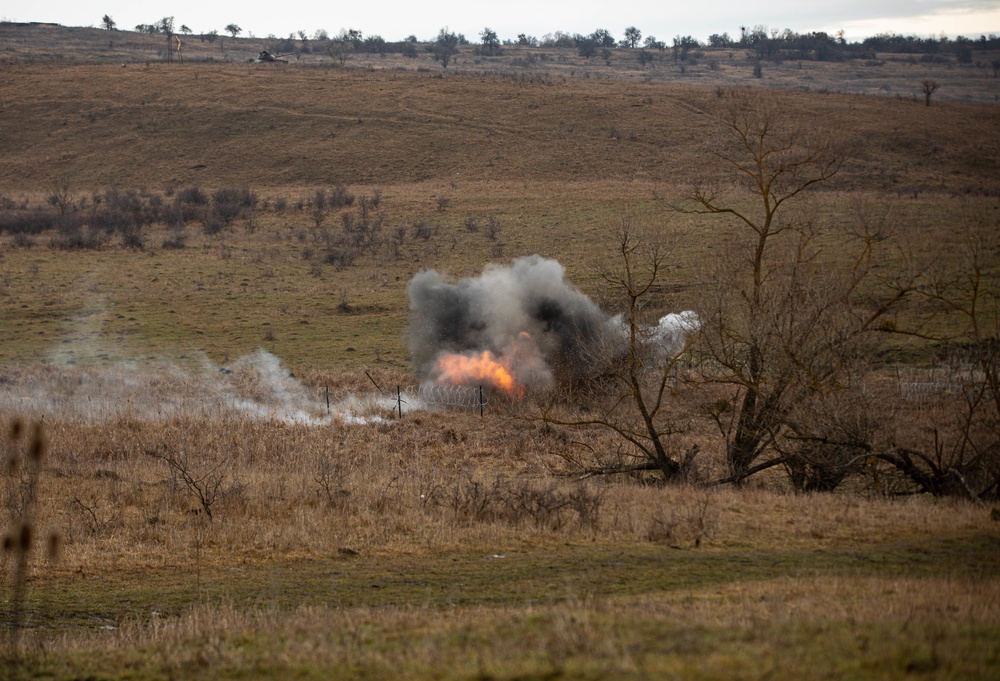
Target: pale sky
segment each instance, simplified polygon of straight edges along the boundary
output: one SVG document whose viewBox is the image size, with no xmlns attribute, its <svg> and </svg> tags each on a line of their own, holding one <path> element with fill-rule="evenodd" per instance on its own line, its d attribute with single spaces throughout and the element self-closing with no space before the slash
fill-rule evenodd
<svg viewBox="0 0 1000 681">
<path fill-rule="evenodd" d="M 308 0 L 272 1 L 249 0 L 239 3 L 214 3 L 201 0 L 105 0 L 95 3 L 72 0 L 4 0 L 0 7 L 0 20 L 20 22 L 50 22 L 70 26 L 100 26 L 102 17 L 108 13 L 122 30 L 156 22 L 166 16 L 174 16 L 177 29 L 184 24 L 197 33 L 223 29 L 232 22 L 243 28 L 243 35 L 286 37 L 301 30 L 310 35 L 323 28 L 332 36 L 349 27 L 361 31 L 364 36 L 379 34 L 388 41 L 401 40 L 412 34 L 425 41 L 433 38 L 443 26 L 477 43 L 483 27 L 491 27 L 503 41 L 524 33 L 540 38 L 556 31 L 587 34 L 604 27 L 620 40 L 626 27 L 636 26 L 644 37 L 651 35 L 669 44 L 674 35 L 691 35 L 703 41 L 712 33 L 726 33 L 738 38 L 740 26 L 764 25 L 772 29 L 790 29 L 799 33 L 843 30 L 848 40 L 854 41 L 883 32 L 927 37 L 1000 34 L 1000 0 L 772 0 L 762 3 L 732 0 L 672 3 L 647 0 L 581 0 L 549 2 L 542 0 L 503 0 L 499 2 L 477 2 L 473 0 L 431 0 L 427 2 L 388 0 L 380 3 L 363 0 L 337 4 Z"/>
</svg>

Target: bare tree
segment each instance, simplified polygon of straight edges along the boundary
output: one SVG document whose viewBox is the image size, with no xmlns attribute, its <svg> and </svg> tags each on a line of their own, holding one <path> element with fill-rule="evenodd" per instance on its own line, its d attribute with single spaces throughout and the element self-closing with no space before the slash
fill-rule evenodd
<svg viewBox="0 0 1000 681">
<path fill-rule="evenodd" d="M 841 161 L 825 139 L 791 124 L 771 101 L 751 90 L 736 89 L 723 95 L 719 120 L 724 141 L 715 154 L 724 167 L 729 169 L 739 193 L 733 195 L 705 185 L 693 188 L 687 202 L 673 207 L 677 212 L 726 218 L 731 252 L 715 273 L 716 284 L 700 310 L 704 324 L 698 348 L 706 383 L 723 391 L 710 413 L 724 439 L 729 475 L 724 481 L 738 483 L 757 472 L 792 461 L 795 454 L 781 444 L 793 431 L 796 406 L 821 397 L 845 385 L 853 359 L 859 356 L 864 337 L 909 289 L 900 288 L 877 300 L 860 301 L 861 285 L 871 271 L 873 247 L 879 235 L 863 230 L 841 236 L 857 243 L 856 257 L 841 270 L 818 264 L 817 225 L 793 209 L 810 189 L 836 175 Z"/>
<path fill-rule="evenodd" d="M 882 330 L 913 336 L 947 350 L 935 360 L 938 366 L 913 370 L 920 380 L 898 376 L 898 395 L 869 388 L 864 379 L 845 382 L 849 387 L 826 396 L 826 404 L 813 399 L 802 403 L 789 419 L 790 437 L 785 438 L 799 457 L 793 461 L 793 475 L 800 476 L 804 488 L 827 489 L 841 477 L 864 465 L 875 482 L 884 477 L 884 466 L 897 473 L 892 489 L 884 486 L 881 491 L 916 492 L 981 500 L 1000 499 L 1000 292 L 997 287 L 998 273 L 988 237 L 972 229 L 956 272 L 945 272 L 941 264 L 931 266 L 917 286 L 907 284 L 923 309 L 932 312 L 937 324 L 951 333 L 932 333 L 918 326 L 909 328 L 887 323 Z"/>
<path fill-rule="evenodd" d="M 343 67 L 350 56 L 354 51 L 354 43 L 343 37 L 339 37 L 330 41 L 327 47 L 327 53 Z"/>
<path fill-rule="evenodd" d="M 216 503 L 234 489 L 234 485 L 226 485 L 227 471 L 230 462 L 228 457 L 222 457 L 212 465 L 199 467 L 193 463 L 186 452 L 179 452 L 166 447 L 146 451 L 146 455 L 165 462 L 173 475 L 179 477 L 191 493 L 198 501 L 202 511 L 211 522 L 214 518 L 213 509 Z"/>
<path fill-rule="evenodd" d="M 697 451 L 696 447 L 683 454 L 675 449 L 672 436 L 682 431 L 670 411 L 675 389 L 682 383 L 678 378 L 680 347 L 665 348 L 650 334 L 654 326 L 646 317 L 652 293 L 659 284 L 666 256 L 658 239 L 646 237 L 625 217 L 614 234 L 615 258 L 611 264 L 603 266 L 601 274 L 610 291 L 622 300 L 621 328 L 607 330 L 604 342 L 591 347 L 587 362 L 591 365 L 589 373 L 599 385 L 593 386 L 594 395 L 600 395 L 598 405 L 581 413 L 568 413 L 566 404 L 549 403 L 542 408 L 542 420 L 553 425 L 576 427 L 601 427 L 614 432 L 626 446 L 612 465 L 585 466 L 585 475 L 648 471 L 657 471 L 666 482 L 681 479 Z"/>
<path fill-rule="evenodd" d="M 935 80 L 926 79 L 921 82 L 921 89 L 925 97 L 925 104 L 929 107 L 931 103 L 931 95 L 939 88 L 939 84 Z"/>
<path fill-rule="evenodd" d="M 935 393 L 930 400 L 937 418 L 923 430 L 923 442 L 912 433 L 908 439 L 892 438 L 881 448 L 872 448 L 873 454 L 902 472 L 923 491 L 938 495 L 1000 499 L 1000 339 L 1000 295 L 996 257 L 990 238 L 981 232 L 973 231 L 964 244 L 960 272 L 953 275 L 933 273 L 918 292 L 926 301 L 953 320 L 951 327 L 959 330 L 949 337 L 937 336 L 934 341 L 951 346 L 941 377 L 932 386 Z"/>
</svg>

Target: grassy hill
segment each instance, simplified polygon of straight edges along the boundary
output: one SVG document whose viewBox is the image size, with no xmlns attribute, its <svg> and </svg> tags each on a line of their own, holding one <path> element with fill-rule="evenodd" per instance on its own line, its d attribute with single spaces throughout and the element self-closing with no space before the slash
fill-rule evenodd
<svg viewBox="0 0 1000 681">
<path fill-rule="evenodd" d="M 414 69 L 361 63 L 339 70 L 331 60 L 300 64 L 170 63 L 159 61 L 101 66 L 72 53 L 63 62 L 8 61 L 3 71 L 3 138 L 7 161 L 0 177 L 4 191 L 46 189 L 61 183 L 84 190 L 107 185 L 156 187 L 194 182 L 215 186 L 250 183 L 256 186 L 310 187 L 332 182 L 398 184 L 435 179 L 548 181 L 643 180 L 675 185 L 709 164 L 702 147 L 713 136 L 711 113 L 716 87 L 736 84 L 763 88 L 783 84 L 711 71 L 697 78 L 638 73 L 624 64 L 597 72 L 549 70 L 554 57 L 541 66 L 523 66 L 515 54 L 445 72 L 429 66 L 429 56 Z M 935 189 L 952 192 L 974 190 L 996 178 L 997 107 L 968 104 L 924 107 L 922 100 L 884 94 L 917 85 L 927 74 L 918 67 L 888 77 L 881 96 L 857 98 L 835 94 L 835 87 L 814 91 L 780 87 L 772 91 L 790 117 L 810 121 L 844 146 L 847 170 L 838 182 L 870 189 Z M 1000 93 L 1000 82 L 974 71 L 967 77 L 958 70 L 939 79 L 943 86 L 935 98 L 970 99 L 972 85 L 985 84 Z M 852 64 L 802 63 L 788 70 L 853 81 Z M 90 35 L 97 29 L 74 29 Z"/>
<path fill-rule="evenodd" d="M 142 255 L 115 240 L 68 257 L 50 248 L 47 233 L 33 239 L 34 248 L 7 249 L 7 288 L 15 304 L 6 308 L 4 357 L 37 356 L 43 348 L 64 342 L 75 315 L 96 305 L 108 316 L 99 325 L 103 333 L 148 348 L 181 354 L 195 346 L 219 358 L 251 350 L 263 342 L 295 364 L 352 366 L 388 352 L 403 363 L 404 285 L 419 268 L 438 268 L 458 277 L 474 274 L 484 263 L 537 252 L 564 262 L 572 279 L 590 293 L 603 234 L 627 212 L 667 232 L 676 249 L 675 293 L 663 306 L 688 306 L 700 279 L 696 260 L 711 252 L 713 223 L 671 218 L 666 205 L 695 183 L 730 181 L 711 153 L 720 136 L 713 113 L 720 99 L 715 85 L 489 72 L 462 72 L 204 63 L 109 64 L 28 62 L 0 68 L 0 145 L 5 151 L 0 192 L 11 211 L 51 210 L 61 195 L 83 214 L 108 190 L 137 192 L 156 205 L 169 205 L 183 190 L 249 189 L 261 198 L 252 215 L 211 236 L 196 222 L 186 227 L 187 250 L 161 249 L 171 233 L 159 219 L 144 231 Z M 860 196 L 894 204 L 917 252 L 928 254 L 957 237 L 946 216 L 973 223 L 995 220 L 1000 181 L 1000 108 L 990 105 L 857 96 L 775 89 L 768 92 L 785 114 L 831 140 L 843 162 L 842 170 L 816 194 L 827 220 L 842 220 Z M 383 231 L 408 230 L 396 250 L 360 256 L 349 269 L 320 263 L 350 207 L 317 218 L 311 208 L 316 191 L 342 185 L 358 197 L 379 195 Z M 485 223 L 492 216 L 502 227 L 497 235 L 470 231 L 467 220 Z M 21 315 L 21 305 L 51 314 Z M 125 263 L 143 264 L 131 274 Z"/>
</svg>

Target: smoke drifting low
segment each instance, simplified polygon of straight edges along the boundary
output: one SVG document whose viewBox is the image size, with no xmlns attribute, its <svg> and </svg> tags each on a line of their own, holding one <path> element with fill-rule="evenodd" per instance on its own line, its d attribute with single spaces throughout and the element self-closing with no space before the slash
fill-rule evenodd
<svg viewBox="0 0 1000 681">
<path fill-rule="evenodd" d="M 408 287 L 412 316 L 408 342 L 418 374 L 431 382 L 474 385 L 483 381 L 511 392 L 502 382 L 464 368 L 480 359 L 494 359 L 520 386 L 545 389 L 560 385 L 574 385 L 605 369 L 609 360 L 624 349 L 626 334 L 621 318 L 609 316 L 565 279 L 565 270 L 559 262 L 536 255 L 514 260 L 510 266 L 488 265 L 480 277 L 463 279 L 450 285 L 436 271 L 423 271 L 414 276 Z M 693 312 L 666 316 L 651 334 L 660 341 L 664 352 L 673 352 L 681 346 L 687 333 L 698 326 Z M 456 375 L 452 367 L 458 364 L 465 375 Z M 465 359 L 460 362 L 451 361 L 455 355 Z"/>
<path fill-rule="evenodd" d="M 261 350 L 238 359 L 224 367 L 216 366 L 204 358 L 198 367 L 181 367 L 164 360 L 125 361 L 111 366 L 79 368 L 61 363 L 45 363 L 22 369 L 7 367 L 0 369 L 0 412 L 24 418 L 90 422 L 104 422 L 121 418 L 153 422 L 176 418 L 232 418 L 299 425 L 320 426 L 336 423 L 363 424 L 384 421 L 396 408 L 395 400 L 371 395 L 360 397 L 353 396 L 326 406 L 321 393 L 309 389 L 292 376 L 276 356 Z M 424 407 L 418 398 L 407 396 L 406 404 L 409 411 Z"/>
</svg>

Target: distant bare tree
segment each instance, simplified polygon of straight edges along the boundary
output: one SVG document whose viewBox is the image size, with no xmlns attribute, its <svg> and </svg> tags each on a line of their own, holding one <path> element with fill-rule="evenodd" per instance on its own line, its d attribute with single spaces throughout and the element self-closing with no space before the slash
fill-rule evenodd
<svg viewBox="0 0 1000 681">
<path fill-rule="evenodd" d="M 939 84 L 935 80 L 926 79 L 921 82 L 921 88 L 925 98 L 925 104 L 929 107 L 931 103 L 931 95 L 939 88 Z"/>
<path fill-rule="evenodd" d="M 578 54 L 582 57 L 589 59 L 596 54 L 599 44 L 589 37 L 580 37 L 577 42 L 577 46 Z"/>
<path fill-rule="evenodd" d="M 233 38 L 235 38 L 242 32 L 242 28 L 235 23 L 231 23 L 226 26 L 224 30 L 230 33 Z"/>
<path fill-rule="evenodd" d="M 443 69 L 446 69 L 452 57 L 459 53 L 458 46 L 460 41 L 459 36 L 451 32 L 446 28 L 442 28 L 439 33 L 433 45 L 433 53 L 435 60 L 441 62 Z"/>
<path fill-rule="evenodd" d="M 607 29 L 599 28 L 587 37 L 596 44 L 597 47 L 613 48 L 617 44 L 612 34 Z"/>
<path fill-rule="evenodd" d="M 488 55 L 495 56 L 500 54 L 500 41 L 496 32 L 486 26 L 480 34 L 482 49 L 482 53 Z"/>
<path fill-rule="evenodd" d="M 327 52 L 334 60 L 338 62 L 340 66 L 344 66 L 349 57 L 354 51 L 354 43 L 342 36 L 340 36 L 330 41 L 327 47 Z"/>
<path fill-rule="evenodd" d="M 624 34 L 625 38 L 624 43 L 625 46 L 633 49 L 638 46 L 642 36 L 641 32 L 636 26 L 631 26 L 626 28 Z"/>
<path fill-rule="evenodd" d="M 655 49 L 661 51 L 665 51 L 666 45 L 663 41 L 659 41 L 655 36 L 650 35 L 644 40 L 643 45 L 646 49 Z"/>
<path fill-rule="evenodd" d="M 111 16 L 106 14 L 102 19 L 102 24 L 105 29 L 109 31 L 116 30 L 116 23 Z"/>
</svg>

